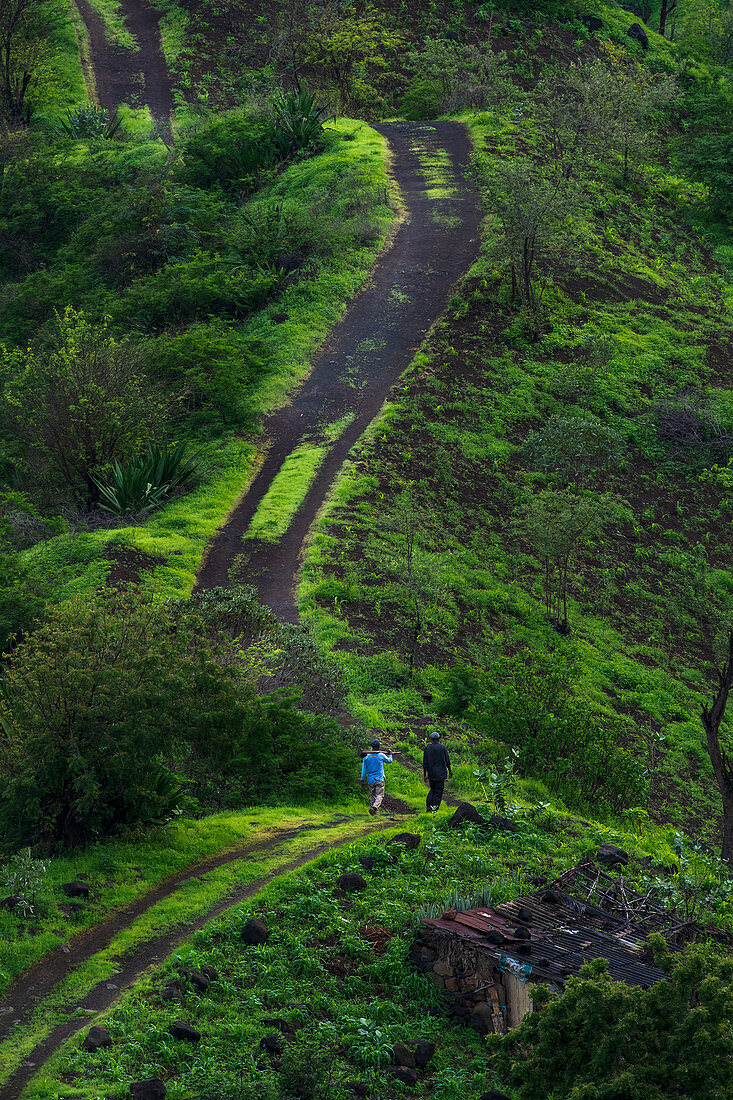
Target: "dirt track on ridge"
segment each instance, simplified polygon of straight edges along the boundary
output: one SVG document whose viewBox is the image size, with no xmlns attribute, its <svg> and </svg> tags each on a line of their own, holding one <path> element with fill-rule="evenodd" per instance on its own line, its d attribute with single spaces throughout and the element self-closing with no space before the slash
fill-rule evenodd
<svg viewBox="0 0 733 1100">
<path fill-rule="evenodd" d="M 140 943 L 120 958 L 114 982 L 104 979 L 73 1005 L 87 1015 L 86 1019 L 73 1018 L 59 1024 L 37 1045 L 0 1089 L 1 1100 L 16 1100 L 50 1057 L 72 1036 L 92 1024 L 96 1014 L 105 1011 L 153 965 L 162 961 L 180 944 L 223 912 L 242 901 L 253 896 L 274 879 L 294 871 L 324 852 L 351 842 L 364 833 L 359 830 L 335 841 L 323 840 L 298 857 L 262 878 L 241 886 L 194 921 Z M 115 934 L 130 926 L 134 920 L 159 901 L 171 895 L 185 882 L 238 859 L 266 855 L 281 843 L 306 831 L 338 827 L 350 819 L 338 813 L 333 820 L 323 825 L 307 825 L 279 832 L 260 843 L 252 843 L 182 870 L 130 905 L 117 911 L 110 920 L 89 929 L 74 939 L 67 956 L 54 951 L 42 958 L 13 984 L 0 1003 L 0 1010 L 13 1005 L 12 1022 L 27 1020 L 41 1000 L 75 969 L 109 945 Z M 396 823 L 394 817 L 370 824 L 370 831 L 393 828 Z M 4 1023 L 0 1040 L 7 1038 L 8 1024 Z"/>
<path fill-rule="evenodd" d="M 395 122 L 375 126 L 389 141 L 393 154 L 393 170 L 408 212 L 390 247 L 379 259 L 369 285 L 358 295 L 317 356 L 311 374 L 289 404 L 271 415 L 264 425 L 263 463 L 244 497 L 209 546 L 197 580 L 197 591 L 244 580 L 257 588 L 260 600 L 285 621 L 298 621 L 295 592 L 306 538 L 348 453 L 374 419 L 430 329 L 443 312 L 452 290 L 478 254 L 481 216 L 477 191 L 465 172 L 471 149 L 466 127 L 454 122 L 417 123 Z M 284 460 L 302 441 L 320 442 L 323 427 L 351 413 L 355 417 L 327 452 L 325 460 L 284 536 L 276 544 L 242 540 L 244 533 Z M 429 181 L 416 146 L 419 142 L 426 157 L 448 153 L 449 166 L 443 168 L 439 182 Z M 231 567 L 246 548 L 249 560 Z M 437 195 L 428 193 L 429 184 L 440 189 Z"/>
<path fill-rule="evenodd" d="M 127 28 L 133 35 L 138 45 L 138 51 L 126 50 L 108 41 L 103 22 L 88 0 L 74 0 L 87 30 L 98 100 L 101 106 L 114 112 L 122 102 L 137 108 L 147 104 L 162 138 L 167 141 L 171 139 L 171 118 L 173 107 L 172 84 L 163 52 L 160 28 L 160 13 L 142 0 L 120 0 L 120 10 Z"/>
</svg>

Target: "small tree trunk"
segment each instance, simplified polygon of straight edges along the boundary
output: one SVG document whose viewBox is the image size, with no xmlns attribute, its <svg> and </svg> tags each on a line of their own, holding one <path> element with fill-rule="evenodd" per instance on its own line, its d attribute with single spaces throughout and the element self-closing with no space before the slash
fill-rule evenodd
<svg viewBox="0 0 733 1100">
<path fill-rule="evenodd" d="M 702 721 L 706 733 L 707 747 L 716 780 L 720 790 L 723 807 L 723 839 L 721 855 L 723 859 L 730 862 L 733 858 L 733 768 L 727 755 L 720 745 L 719 730 L 725 715 L 729 693 L 733 683 L 733 630 L 730 630 L 728 640 L 728 654 L 726 662 L 718 673 L 718 690 L 710 707 L 704 706 L 702 712 Z"/>
</svg>

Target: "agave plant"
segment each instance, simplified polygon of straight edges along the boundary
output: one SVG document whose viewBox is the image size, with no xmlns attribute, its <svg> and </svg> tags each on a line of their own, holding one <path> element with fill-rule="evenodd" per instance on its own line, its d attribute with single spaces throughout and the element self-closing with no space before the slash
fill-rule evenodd
<svg viewBox="0 0 733 1100">
<path fill-rule="evenodd" d="M 328 115 L 328 109 L 318 106 L 314 95 L 304 90 L 300 92 L 279 93 L 274 100 L 276 116 L 278 142 L 284 147 L 283 152 L 304 149 L 312 145 L 322 133 L 324 120 Z"/>
<path fill-rule="evenodd" d="M 100 493 L 100 508 L 112 514 L 120 516 L 132 513 L 152 511 L 163 503 L 174 489 L 179 488 L 190 482 L 197 470 L 196 456 L 186 459 L 184 444 L 178 444 L 172 447 L 162 447 L 149 445 L 144 455 L 123 464 L 118 461 L 114 462 L 110 481 L 93 478 Z"/>
<path fill-rule="evenodd" d="M 89 138 L 113 139 L 121 128 L 121 121 L 116 112 L 112 115 L 106 110 L 90 104 L 68 109 L 65 118 L 59 119 L 54 129 L 59 136 L 68 136 L 76 139 Z"/>
</svg>

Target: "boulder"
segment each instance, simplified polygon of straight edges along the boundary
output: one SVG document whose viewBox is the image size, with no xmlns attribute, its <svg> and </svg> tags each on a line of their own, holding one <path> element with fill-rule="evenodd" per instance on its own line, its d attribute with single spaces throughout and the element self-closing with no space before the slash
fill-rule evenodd
<svg viewBox="0 0 733 1100">
<path fill-rule="evenodd" d="M 594 32 L 602 29 L 603 25 L 603 20 L 596 16 L 583 16 L 580 20 L 590 32 Z"/>
<path fill-rule="evenodd" d="M 359 862 L 363 869 L 368 872 L 373 870 L 375 863 L 374 857 L 366 856 L 359 856 Z"/>
<path fill-rule="evenodd" d="M 150 1078 L 130 1084 L 129 1089 L 130 1093 L 134 1100 L 164 1100 L 166 1093 L 166 1087 L 161 1079 L 157 1078 Z"/>
<path fill-rule="evenodd" d="M 436 1047 L 435 1043 L 427 1041 L 420 1041 L 416 1044 L 415 1053 L 415 1066 L 420 1069 L 425 1069 L 428 1064 L 433 1058 L 435 1053 Z"/>
<path fill-rule="evenodd" d="M 414 1068 L 402 1066 L 391 1066 L 387 1068 L 386 1072 L 390 1074 L 395 1078 L 405 1084 L 414 1087 L 418 1082 L 417 1074 Z"/>
<path fill-rule="evenodd" d="M 107 1029 L 102 1026 L 96 1025 L 91 1027 L 84 1040 L 82 1045 L 84 1050 L 91 1053 L 95 1052 L 100 1049 L 111 1045 L 112 1039 Z"/>
<path fill-rule="evenodd" d="M 283 1037 L 278 1033 L 272 1033 L 263 1037 L 260 1043 L 260 1049 L 264 1050 L 270 1057 L 280 1056 L 283 1051 Z"/>
<path fill-rule="evenodd" d="M 646 32 L 642 26 L 638 23 L 634 23 L 627 29 L 627 35 L 640 44 L 643 50 L 648 49 L 649 41 Z"/>
<path fill-rule="evenodd" d="M 476 808 L 472 804 L 465 802 L 461 802 L 447 823 L 448 827 L 457 828 L 465 822 L 482 826 L 486 824 L 484 819 Z"/>
<path fill-rule="evenodd" d="M 521 922 L 531 924 L 533 920 L 533 914 L 531 910 L 523 906 L 518 909 L 517 913 L 517 917 Z"/>
<path fill-rule="evenodd" d="M 559 904 L 561 900 L 560 895 L 554 890 L 549 889 L 544 891 L 540 897 L 540 901 L 544 904 Z"/>
<path fill-rule="evenodd" d="M 492 815 L 489 820 L 488 824 L 497 831 L 504 831 L 516 833 L 518 829 L 517 825 L 510 819 L 506 817 L 498 815 Z"/>
<path fill-rule="evenodd" d="M 469 1023 L 476 1031 L 483 1035 L 489 1034 L 493 1032 L 493 1015 L 491 1007 L 486 1002 L 480 1002 L 474 1006 L 470 1016 Z"/>
<path fill-rule="evenodd" d="M 458 911 L 454 908 L 450 908 L 443 911 L 441 915 L 441 919 L 447 921 L 454 921 L 458 915 Z"/>
<path fill-rule="evenodd" d="M 596 858 L 596 862 L 605 866 L 612 867 L 620 864 L 626 866 L 629 860 L 629 854 L 621 848 L 611 844 L 602 844 L 599 849 Z"/>
<path fill-rule="evenodd" d="M 204 975 L 211 982 L 218 981 L 220 977 L 219 972 L 212 966 L 208 964 L 203 964 L 200 968 L 200 973 Z"/>
<path fill-rule="evenodd" d="M 414 834 L 407 832 L 396 834 L 396 835 L 386 842 L 389 844 L 400 844 L 407 850 L 417 849 L 421 842 L 421 838 L 419 834 Z"/>
<path fill-rule="evenodd" d="M 513 933 L 513 938 L 521 940 L 529 940 L 531 937 L 531 933 L 527 928 L 523 927 L 516 927 Z"/>
<path fill-rule="evenodd" d="M 414 1054 L 403 1044 L 398 1043 L 393 1047 L 392 1058 L 392 1065 L 401 1066 L 414 1068 L 416 1063 Z"/>
<path fill-rule="evenodd" d="M 186 977 L 198 992 L 204 992 L 209 989 L 210 980 L 206 975 L 192 968 L 183 968 L 180 972 L 182 976 Z"/>
<path fill-rule="evenodd" d="M 196 1043 L 200 1041 L 201 1037 L 201 1033 L 196 1029 L 187 1023 L 180 1021 L 175 1021 L 169 1025 L 169 1032 L 173 1038 L 189 1042 Z"/>
<path fill-rule="evenodd" d="M 71 898 L 76 897 L 80 897 L 88 899 L 90 895 L 90 887 L 85 883 L 79 880 L 75 880 L 69 883 L 63 884 L 61 888 L 66 896 Z"/>
<path fill-rule="evenodd" d="M 504 943 L 505 937 L 501 932 L 492 929 L 484 935 L 485 940 L 489 943 L 498 946 Z"/>
<path fill-rule="evenodd" d="M 367 884 L 363 876 L 356 872 L 346 872 L 339 877 L 337 881 L 337 886 L 345 892 L 349 893 L 361 891 L 366 888 Z"/>
<path fill-rule="evenodd" d="M 257 945 L 266 943 L 269 937 L 269 933 L 267 927 L 264 922 L 256 918 L 251 918 L 245 924 L 241 933 L 241 939 L 245 944 L 252 945 Z"/>
<path fill-rule="evenodd" d="M 260 1023 L 266 1027 L 279 1031 L 285 1038 L 294 1038 L 296 1033 L 296 1027 L 290 1022 L 281 1018 L 263 1018 Z"/>
<path fill-rule="evenodd" d="M 161 994 L 162 1000 L 168 1002 L 177 1000 L 183 1004 L 183 986 L 181 982 L 177 980 L 172 980 L 167 983 Z"/>
</svg>

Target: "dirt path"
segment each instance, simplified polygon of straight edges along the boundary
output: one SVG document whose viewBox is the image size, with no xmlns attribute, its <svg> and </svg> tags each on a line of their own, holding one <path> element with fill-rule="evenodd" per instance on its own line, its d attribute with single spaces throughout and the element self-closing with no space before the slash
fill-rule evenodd
<svg viewBox="0 0 733 1100">
<path fill-rule="evenodd" d="M 393 153 L 393 170 L 405 201 L 407 216 L 391 247 L 378 262 L 371 284 L 360 293 L 319 354 L 310 375 L 291 403 L 274 414 L 264 424 L 265 459 L 250 488 L 209 547 L 197 580 L 197 590 L 243 581 L 256 585 L 261 601 L 272 608 L 282 620 L 298 621 L 295 594 L 304 542 L 348 453 L 377 415 L 430 328 L 444 310 L 452 290 L 478 253 L 480 219 L 478 193 L 465 174 L 471 150 L 467 129 L 457 122 L 396 123 L 375 126 L 389 140 Z M 324 462 L 284 536 L 276 544 L 242 539 L 254 514 L 286 457 L 303 441 L 321 442 L 323 429 L 347 414 L 354 414 L 353 420 L 328 450 Z M 429 160 L 439 165 L 439 178 L 429 179 Z"/>
<path fill-rule="evenodd" d="M 92 66 L 100 105 L 114 112 L 122 102 L 134 107 L 148 106 L 161 136 L 165 141 L 172 140 L 171 119 L 173 107 L 172 85 L 163 52 L 160 28 L 160 13 L 143 0 L 120 0 L 120 10 L 126 25 L 138 44 L 138 51 L 126 50 L 108 41 L 102 20 L 88 0 L 75 0 L 88 34 Z"/>
<path fill-rule="evenodd" d="M 296 870 L 326 851 L 354 841 L 364 831 L 359 829 L 335 841 L 322 840 L 300 856 L 262 878 L 241 887 L 192 922 L 137 945 L 120 959 L 120 968 L 113 984 L 106 979 L 81 998 L 75 1008 L 86 1015 L 85 1019 L 71 1019 L 60 1024 L 28 1054 L 24 1061 L 0 1089 L 1 1100 L 15 1100 L 51 1056 L 74 1034 L 92 1025 L 92 1015 L 106 1010 L 153 965 L 162 961 L 178 946 L 213 919 L 240 902 L 253 896 L 275 879 Z M 115 934 L 129 926 L 135 918 L 159 901 L 173 893 L 185 881 L 237 859 L 251 855 L 268 853 L 282 842 L 308 830 L 335 828 L 349 819 L 344 815 L 336 815 L 335 819 L 323 825 L 301 826 L 296 829 L 280 832 L 259 844 L 253 844 L 205 861 L 174 876 L 143 898 L 119 911 L 111 920 L 88 931 L 73 941 L 69 955 L 58 957 L 55 953 L 44 958 L 18 980 L 0 1007 L 5 1009 L 11 1003 L 15 1011 L 12 1020 L 27 1019 L 42 998 L 46 996 L 74 969 L 107 946 Z M 370 824 L 370 831 L 394 827 L 395 819 Z"/>
</svg>

